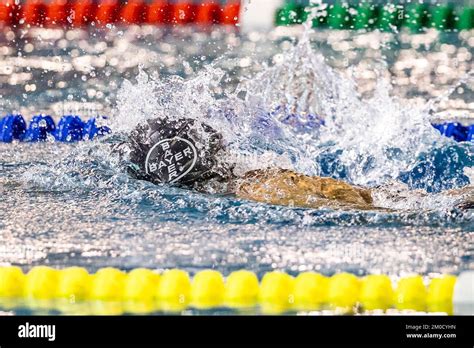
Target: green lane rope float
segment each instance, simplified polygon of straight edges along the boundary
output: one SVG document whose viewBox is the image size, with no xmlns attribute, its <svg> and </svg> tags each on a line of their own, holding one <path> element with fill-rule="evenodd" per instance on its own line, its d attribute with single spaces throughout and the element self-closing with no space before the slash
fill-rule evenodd
<svg viewBox="0 0 474 348">
<path fill-rule="evenodd" d="M 465 8 L 460 11 L 459 12 L 459 17 L 457 21 L 457 26 L 458 30 L 468 30 L 473 28 L 474 26 L 474 8 Z"/>
<path fill-rule="evenodd" d="M 387 4 L 381 8 L 379 14 L 378 18 L 377 27 L 378 28 L 383 31 L 390 31 L 396 28 L 400 27 L 401 20 L 403 19 L 403 15 L 402 10 L 398 5 L 391 4 Z"/>
<path fill-rule="evenodd" d="M 428 6 L 424 4 L 417 3 L 413 3 L 406 6 L 405 10 L 405 14 L 404 18 L 403 25 L 413 32 L 417 32 L 428 26 L 428 16 L 427 18 L 428 10 Z"/>
<path fill-rule="evenodd" d="M 304 272 L 294 277 L 282 272 L 274 271 L 265 274 L 260 281 L 253 272 L 243 270 L 232 272 L 226 277 L 214 270 L 203 270 L 191 277 L 184 270 L 172 269 L 160 273 L 144 268 L 135 269 L 127 273 L 115 268 L 103 268 L 92 274 L 82 267 L 71 267 L 60 270 L 44 266 L 35 266 L 25 275 L 18 266 L 0 267 L 0 308 L 16 307 L 10 303 L 19 303 L 37 309 L 65 309 L 73 312 L 92 303 L 99 306 L 99 314 L 120 314 L 127 311 L 143 313 L 158 311 L 181 311 L 188 308 L 204 309 L 219 308 L 249 309 L 258 307 L 265 313 L 279 313 L 291 311 L 331 309 L 341 309 L 349 312 L 355 309 L 366 311 L 394 309 L 452 313 L 455 305 L 466 302 L 468 307 L 473 305 L 474 292 L 473 288 L 474 272 L 466 272 L 457 277 L 453 275 L 444 275 L 432 279 L 427 286 L 421 276 L 402 277 L 396 284 L 386 275 L 369 275 L 361 278 L 349 273 L 341 273 L 328 277 L 314 272 Z M 79 314 L 92 314 L 86 311 Z"/>
<path fill-rule="evenodd" d="M 430 26 L 439 30 L 445 30 L 449 29 L 454 28 L 455 10 L 452 5 L 441 5 L 433 8 L 431 14 Z"/>
<path fill-rule="evenodd" d="M 362 3 L 356 8 L 357 14 L 354 21 L 354 29 L 358 30 L 367 29 L 372 29 L 377 20 L 378 15 L 375 7 L 367 3 Z"/>
<path fill-rule="evenodd" d="M 444 4 L 417 3 L 419 2 L 392 4 L 372 4 L 368 2 L 349 2 L 337 1 L 326 5 L 326 14 L 313 20 L 313 27 L 327 27 L 333 29 L 344 29 L 367 30 L 378 29 L 382 31 L 390 31 L 404 27 L 413 32 L 417 32 L 426 28 L 433 28 L 443 31 L 454 31 L 469 30 L 474 28 L 474 8 L 450 3 Z M 311 7 L 294 1 L 289 1 L 276 12 L 275 24 L 279 26 L 298 24 L 302 23 L 306 20 Z"/>
<path fill-rule="evenodd" d="M 332 6 L 330 13 L 329 11 L 328 19 L 327 23 L 329 28 L 334 29 L 343 29 L 351 27 L 351 17 L 349 11 L 349 7 L 344 4 L 339 4 L 337 3 Z"/>
<path fill-rule="evenodd" d="M 277 25 L 282 25 L 301 24 L 306 17 L 305 12 L 305 8 L 302 6 L 293 3 L 289 3 L 278 10 L 276 16 L 275 20 Z"/>
</svg>

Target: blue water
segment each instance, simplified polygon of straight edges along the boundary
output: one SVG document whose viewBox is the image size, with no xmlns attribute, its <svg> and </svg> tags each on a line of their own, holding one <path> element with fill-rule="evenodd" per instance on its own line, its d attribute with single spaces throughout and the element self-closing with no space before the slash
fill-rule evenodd
<svg viewBox="0 0 474 348">
<path fill-rule="evenodd" d="M 50 144 L 18 144 L 0 145 L 5 156 L 1 161 L 2 201 L 0 225 L 3 240 L 2 261 L 24 266 L 26 270 L 33 265 L 48 264 L 54 266 L 82 265 L 93 271 L 100 267 L 111 266 L 127 269 L 146 267 L 161 269 L 179 267 L 193 272 L 205 268 L 215 268 L 225 273 L 242 268 L 253 270 L 260 275 L 272 269 L 279 269 L 294 273 L 306 270 L 316 270 L 328 274 L 340 271 L 351 271 L 361 274 L 380 272 L 396 275 L 411 272 L 426 274 L 442 272 L 456 272 L 473 267 L 472 236 L 474 229 L 473 212 L 442 205 L 444 201 L 440 199 L 440 207 L 389 212 L 373 212 L 318 210 L 271 206 L 237 199 L 231 196 L 209 195 L 139 181 L 117 171 L 103 159 L 108 144 L 91 143 L 78 145 Z"/>
<path fill-rule="evenodd" d="M 27 84 L 35 84 L 35 91 L 22 95 L 19 84 L 3 85 L 2 109 L 32 115 L 40 108 L 57 118 L 64 112 L 85 115 L 109 114 L 115 134 L 98 141 L 69 144 L 51 142 L 0 144 L 0 264 L 21 265 L 25 271 L 36 265 L 64 266 L 82 265 L 92 272 L 102 267 L 112 266 L 127 270 L 139 267 L 158 269 L 182 268 L 192 273 L 202 269 L 213 268 L 225 274 L 243 268 L 255 271 L 260 276 L 271 270 L 282 270 L 294 274 L 309 270 L 330 274 L 346 270 L 360 275 L 381 272 L 395 277 L 415 272 L 429 277 L 439 273 L 455 273 L 474 268 L 474 211 L 458 209 L 457 204 L 473 198 L 469 167 L 474 166 L 474 145 L 445 139 L 432 128 L 427 115 L 406 101 L 411 97 L 425 97 L 425 102 L 436 94 L 421 76 L 432 70 L 438 89 L 445 90 L 473 66 L 472 58 L 465 49 L 470 37 L 462 37 L 452 44 L 462 66 L 446 75 L 436 74 L 438 54 L 453 50 L 432 38 L 421 59 L 413 43 L 390 44 L 380 38 L 381 51 L 392 55 L 379 57 L 376 49 L 370 48 L 376 39 L 344 36 L 334 33 L 313 40 L 314 55 L 303 48 L 294 50 L 292 40 L 224 33 L 183 33 L 179 36 L 138 36 L 126 31 L 91 38 L 78 52 L 72 52 L 75 41 L 63 33 L 56 38 L 47 38 L 25 57 L 46 61 L 52 56 L 74 67 L 68 72 L 41 71 L 41 67 L 33 68 Z M 384 211 L 345 211 L 274 206 L 242 200 L 230 195 L 204 194 L 136 180 L 128 175 L 123 162 L 110 150 L 142 119 L 168 110 L 190 114 L 199 113 L 203 107 L 211 109 L 210 122 L 227 136 L 231 150 L 245 157 L 238 164 L 242 170 L 265 165 L 290 167 L 306 174 L 330 176 L 373 188 Z M 332 111 L 324 126 L 296 127 L 278 119 L 278 104 L 282 99 L 293 113 L 308 109 L 316 114 Z M 334 71 L 346 71 L 343 63 L 361 69 L 361 80 L 357 79 L 358 93 L 353 92 L 351 83 L 314 59 L 315 54 L 323 54 Z M 472 101 L 468 82 L 453 92 L 459 100 L 455 105 L 445 101 L 441 109 L 465 112 Z M 26 43 L 22 41 L 10 52 L 14 78 L 27 78 L 16 50 L 24 52 Z M 377 74 L 391 73 L 394 81 L 392 91 L 376 84 Z M 403 54 L 416 56 L 427 71 L 417 72 L 417 67 L 405 67 L 407 60 Z M 421 78 L 406 87 L 404 69 L 412 69 L 411 76 Z M 382 61 L 380 71 L 370 67 L 363 70 L 363 61 Z M 296 93 L 309 83 L 305 90 L 323 91 L 316 97 Z M 283 69 L 267 70 L 266 64 L 283 61 Z M 59 40 L 66 40 L 64 54 L 57 53 Z M 144 59 L 131 61 L 138 46 Z M 345 50 L 336 46 L 338 41 L 353 45 Z M 178 78 L 162 79 L 175 73 L 186 78 L 184 82 Z M 334 87 L 328 95 L 323 93 L 327 84 Z M 445 194 L 446 189 L 460 189 L 456 194 Z M 300 103 L 293 105 L 294 94 L 299 94 Z M 246 80 L 250 82 L 236 91 L 235 87 Z M 87 66 L 94 58 L 93 69 Z"/>
</svg>

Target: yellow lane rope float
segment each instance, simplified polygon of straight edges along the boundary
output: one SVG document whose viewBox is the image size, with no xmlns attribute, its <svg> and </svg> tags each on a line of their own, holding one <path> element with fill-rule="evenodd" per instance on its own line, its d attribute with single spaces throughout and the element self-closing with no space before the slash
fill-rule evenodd
<svg viewBox="0 0 474 348">
<path fill-rule="evenodd" d="M 226 307 L 244 310 L 258 307 L 265 313 L 279 313 L 293 311 L 307 311 L 329 309 L 350 312 L 368 311 L 407 310 L 453 313 L 457 304 L 462 304 L 461 308 L 470 312 L 474 298 L 474 272 L 468 271 L 457 277 L 453 275 L 442 275 L 427 281 L 419 275 L 404 277 L 396 281 L 385 275 L 370 275 L 359 277 L 349 273 L 341 273 L 328 277 L 314 272 L 304 272 L 294 277 L 283 272 L 273 271 L 265 274 L 260 281 L 253 272 L 242 270 L 231 273 L 226 277 L 214 270 L 202 270 L 192 278 L 184 270 L 172 269 L 159 273 L 149 269 L 139 268 L 127 273 L 115 268 L 103 268 L 92 274 L 82 267 L 72 267 L 59 270 L 44 266 L 33 267 L 26 275 L 18 266 L 0 267 L 0 305 L 4 308 L 13 303 L 44 309 L 64 309 L 65 304 L 72 311 L 91 303 L 101 304 L 102 314 L 119 314 L 126 312 L 181 311 L 188 308 L 206 309 Z M 81 314 L 92 314 L 86 311 Z"/>
</svg>

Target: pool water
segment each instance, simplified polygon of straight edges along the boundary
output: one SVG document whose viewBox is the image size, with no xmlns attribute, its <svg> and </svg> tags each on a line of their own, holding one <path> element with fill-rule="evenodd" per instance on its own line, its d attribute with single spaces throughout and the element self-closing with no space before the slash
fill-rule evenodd
<svg viewBox="0 0 474 348">
<path fill-rule="evenodd" d="M 440 273 L 455 273 L 474 268 L 474 210 L 459 209 L 459 203 L 473 200 L 472 182 L 474 159 L 474 145 L 443 138 L 430 124 L 434 119 L 456 117 L 465 121 L 474 116 L 472 69 L 473 33 L 427 33 L 418 35 L 378 33 L 321 32 L 308 34 L 284 32 L 285 28 L 267 34 L 255 33 L 243 34 L 225 29 L 205 31 L 131 27 L 92 32 L 37 29 L 22 33 L 4 30 L 0 39 L 1 101 L 4 112 L 21 111 L 27 118 L 41 112 L 52 114 L 56 119 L 66 112 L 85 116 L 108 115 L 113 135 L 98 140 L 69 144 L 51 142 L 0 144 L 0 264 L 21 265 L 26 271 L 35 265 L 84 266 L 91 272 L 107 265 L 127 270 L 142 266 L 155 269 L 182 268 L 192 273 L 209 267 L 226 274 L 239 269 L 253 270 L 260 276 L 273 269 L 295 274 L 310 270 L 329 275 L 346 270 L 355 274 L 384 273 L 396 278 L 413 272 L 430 278 Z M 264 205 L 217 192 L 206 194 L 136 180 L 127 174 L 126 161 L 112 150 L 141 120 L 162 115 L 203 119 L 224 134 L 229 149 L 228 158 L 241 173 L 251 169 L 281 166 L 311 175 L 331 176 L 374 188 L 377 203 L 386 210 L 368 211 L 317 209 Z M 310 126 L 306 121 L 286 122 L 286 115 L 327 114 L 324 126 Z M 457 188 L 457 194 L 444 193 Z"/>
</svg>

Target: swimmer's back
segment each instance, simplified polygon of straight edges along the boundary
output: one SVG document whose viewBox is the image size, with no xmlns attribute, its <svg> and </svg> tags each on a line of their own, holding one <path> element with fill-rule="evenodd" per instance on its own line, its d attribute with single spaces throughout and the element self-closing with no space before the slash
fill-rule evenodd
<svg viewBox="0 0 474 348">
<path fill-rule="evenodd" d="M 339 208 L 347 208 L 370 209 L 374 208 L 372 198 L 369 190 L 350 185 L 342 181 L 330 178 L 316 177 L 309 176 L 282 169 L 269 169 L 248 172 L 239 180 L 235 190 L 236 195 L 243 198 L 270 204 L 283 205 L 289 205 L 312 208 L 328 207 Z"/>
</svg>

